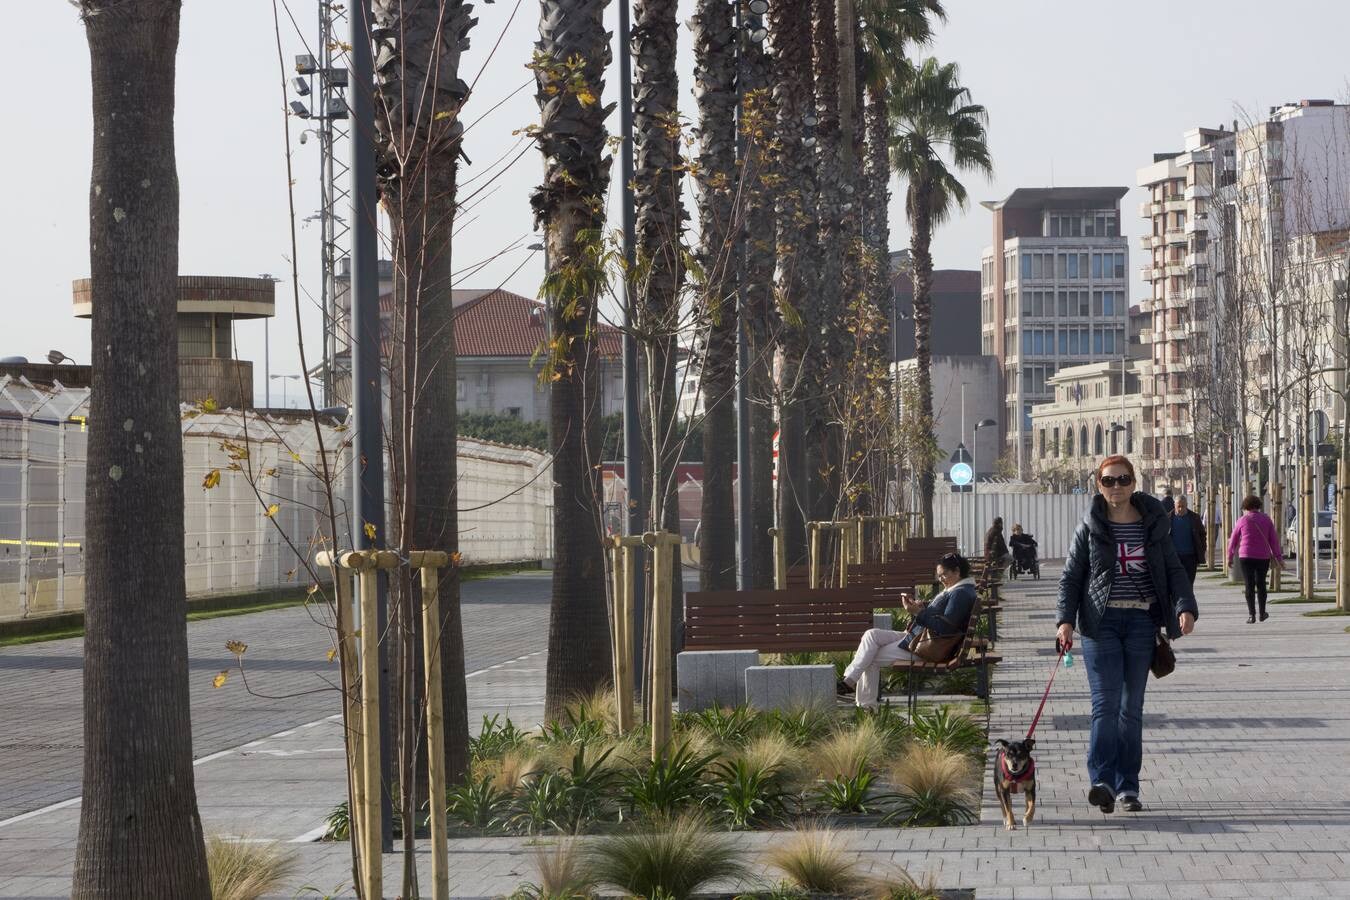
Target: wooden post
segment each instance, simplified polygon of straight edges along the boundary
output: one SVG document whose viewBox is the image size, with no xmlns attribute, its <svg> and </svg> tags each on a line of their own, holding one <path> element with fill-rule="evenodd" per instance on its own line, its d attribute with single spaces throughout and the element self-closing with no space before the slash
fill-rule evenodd
<svg viewBox="0 0 1350 900">
<path fill-rule="evenodd" d="M 1336 523 L 1337 570 L 1335 579 L 1337 590 L 1337 608 L 1344 610 L 1350 607 L 1350 505 L 1350 467 L 1350 463 L 1343 457 L 1337 462 L 1337 483 L 1338 501 L 1335 515 Z M 1343 434 L 1342 440 L 1346 440 L 1347 436 Z"/>
<path fill-rule="evenodd" d="M 653 761 L 664 753 L 670 740 L 671 729 L 670 612 L 673 585 L 669 576 L 671 547 L 679 547 L 681 540 L 679 535 L 662 532 L 647 532 L 642 539 L 653 551 L 653 596 L 651 629 L 652 641 L 651 655 L 652 661 L 649 701 L 652 738 L 651 751 Z"/>
<path fill-rule="evenodd" d="M 1230 491 L 1224 490 L 1221 505 L 1222 513 L 1222 526 L 1221 545 L 1223 549 L 1221 558 L 1224 566 L 1224 571 L 1230 582 L 1236 582 L 1233 569 L 1227 565 L 1227 544 L 1235 523 L 1232 518 L 1232 497 Z"/>
<path fill-rule="evenodd" d="M 1272 515 L 1278 535 L 1283 529 L 1281 524 L 1283 521 L 1284 503 L 1282 485 L 1272 477 L 1270 481 Z M 1272 563 L 1269 569 L 1269 590 L 1273 592 L 1281 590 L 1282 574 L 1280 567 Z"/>
<path fill-rule="evenodd" d="M 382 898 L 382 838 L 380 754 L 379 661 L 378 611 L 377 607 L 378 575 L 374 565 L 360 569 L 361 639 L 360 669 L 361 673 L 361 759 L 358 802 L 363 828 L 361 839 L 365 864 L 363 897 Z"/>
<path fill-rule="evenodd" d="M 809 541 L 809 587 L 815 589 L 819 587 L 820 523 L 810 522 L 807 526 Z"/>
<path fill-rule="evenodd" d="M 439 586 L 438 569 L 449 563 L 449 554 L 442 552 L 413 551 L 410 555 L 410 566 L 420 569 L 422 592 L 422 623 L 425 679 L 424 692 L 427 720 L 428 786 L 429 793 L 433 896 L 434 900 L 449 900 L 448 836 L 445 798 L 447 789 L 444 762 L 444 716 L 442 696 L 442 662 L 439 652 L 441 625 L 438 597 Z"/>
<path fill-rule="evenodd" d="M 787 569 L 785 539 L 782 529 L 776 528 L 769 528 L 768 533 L 772 541 L 775 567 L 775 589 L 782 590 L 787 588 Z"/>
<path fill-rule="evenodd" d="M 616 536 L 611 538 L 613 559 L 613 585 L 614 603 L 612 633 L 612 666 L 618 731 L 622 734 L 633 728 L 633 705 L 631 609 L 632 603 L 630 572 L 635 569 L 635 551 L 641 537 L 625 538 Z"/>
<path fill-rule="evenodd" d="M 907 550 L 907 545 L 909 533 L 909 521 L 908 514 L 902 514 L 899 524 L 900 528 L 899 540 L 901 552 Z"/>
</svg>

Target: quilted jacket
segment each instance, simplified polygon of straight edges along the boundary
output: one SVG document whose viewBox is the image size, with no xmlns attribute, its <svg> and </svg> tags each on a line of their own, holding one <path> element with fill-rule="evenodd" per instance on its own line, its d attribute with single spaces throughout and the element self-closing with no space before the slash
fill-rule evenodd
<svg viewBox="0 0 1350 900">
<path fill-rule="evenodd" d="M 1095 639 L 1106 610 L 1117 568 L 1116 548 L 1110 534 L 1105 499 L 1098 494 L 1075 532 L 1060 581 L 1057 624 L 1071 623 L 1084 635 Z M 1135 492 L 1130 502 L 1143 516 L 1146 561 L 1155 596 L 1161 601 L 1153 607 L 1155 619 L 1171 638 L 1181 637 L 1178 614 L 1188 611 L 1198 618 L 1198 607 L 1189 580 L 1172 543 L 1169 518 L 1160 501 L 1145 493 Z"/>
</svg>

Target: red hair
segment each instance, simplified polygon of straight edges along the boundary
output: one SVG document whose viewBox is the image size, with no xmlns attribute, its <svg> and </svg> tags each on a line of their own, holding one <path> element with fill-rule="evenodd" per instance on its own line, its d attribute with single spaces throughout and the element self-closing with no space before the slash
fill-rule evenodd
<svg viewBox="0 0 1350 900">
<path fill-rule="evenodd" d="M 1135 469 L 1129 459 L 1123 455 L 1118 454 L 1111 455 L 1102 460 L 1097 469 L 1096 477 L 1099 482 L 1104 469 L 1110 466 L 1117 465 L 1126 467 L 1129 471 L 1132 480 L 1136 479 Z"/>
</svg>

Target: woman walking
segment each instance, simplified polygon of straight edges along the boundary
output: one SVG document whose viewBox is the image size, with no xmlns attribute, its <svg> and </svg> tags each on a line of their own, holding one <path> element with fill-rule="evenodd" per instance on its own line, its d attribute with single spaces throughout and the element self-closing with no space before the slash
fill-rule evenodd
<svg viewBox="0 0 1350 900">
<path fill-rule="evenodd" d="M 991 572 L 1005 568 L 1010 563 L 1010 555 L 1009 548 L 1004 536 L 1004 525 L 1002 517 L 995 517 L 986 534 L 985 543 L 985 560 Z"/>
<path fill-rule="evenodd" d="M 1163 628 L 1172 639 L 1191 633 L 1199 613 L 1192 589 L 1170 537 L 1170 519 L 1159 500 L 1135 489 L 1135 471 L 1127 457 L 1113 454 L 1102 461 L 1097 472 L 1098 493 L 1074 536 L 1059 587 L 1057 645 L 1065 650 L 1072 646 L 1075 627 L 1083 634 L 1083 652 L 1091 690 L 1092 714 L 1087 766 L 1091 785 L 1087 800 L 1105 813 L 1113 812 L 1117 802 L 1129 812 L 1141 811 L 1139 775 L 1142 763 L 1142 710 L 1157 630 Z"/>
<path fill-rule="evenodd" d="M 1240 560 L 1245 583 L 1245 597 L 1249 615 L 1246 623 L 1252 624 L 1257 621 L 1259 601 L 1259 619 L 1263 622 L 1269 618 L 1267 611 L 1267 579 L 1271 560 L 1282 569 L 1283 561 L 1278 533 L 1271 519 L 1262 512 L 1262 500 L 1254 495 L 1249 495 L 1242 503 L 1243 514 L 1235 525 L 1228 543 L 1227 562 L 1231 569 L 1235 557 Z"/>
</svg>

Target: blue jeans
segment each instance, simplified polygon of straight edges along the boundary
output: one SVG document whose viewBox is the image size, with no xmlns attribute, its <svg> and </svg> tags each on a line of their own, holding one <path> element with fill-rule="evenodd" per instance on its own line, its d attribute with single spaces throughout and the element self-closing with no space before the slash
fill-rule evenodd
<svg viewBox="0 0 1350 900">
<path fill-rule="evenodd" d="M 1104 784 L 1117 795 L 1138 795 L 1142 753 L 1142 713 L 1157 629 L 1150 614 L 1142 610 L 1107 608 L 1096 639 L 1083 636 L 1083 655 L 1091 690 L 1092 714 L 1087 765 L 1091 782 Z"/>
</svg>

